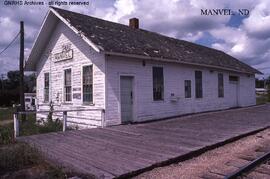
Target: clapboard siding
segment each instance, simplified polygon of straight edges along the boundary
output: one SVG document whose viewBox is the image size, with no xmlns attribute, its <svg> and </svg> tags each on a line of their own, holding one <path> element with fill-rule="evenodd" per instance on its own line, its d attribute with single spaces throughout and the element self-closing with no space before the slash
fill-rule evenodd
<svg viewBox="0 0 270 179">
<path fill-rule="evenodd" d="M 247 106 L 255 104 L 255 96 L 254 75 L 248 76 L 245 74 L 237 74 L 226 71 L 214 70 L 213 72 L 209 70 L 211 69 L 192 66 L 186 66 L 178 64 L 168 63 L 162 63 L 151 61 L 147 61 L 145 66 L 142 65 L 142 60 L 136 59 L 132 59 L 114 56 L 109 56 L 107 59 L 106 70 L 107 80 L 106 91 L 107 95 L 106 104 L 106 121 L 107 125 L 117 124 L 121 123 L 120 114 L 120 95 L 119 91 L 120 85 L 120 74 L 135 76 L 134 89 L 134 117 L 136 121 L 143 121 L 178 115 L 189 113 L 193 113 L 205 111 L 224 109 L 234 107 L 231 103 L 232 97 L 232 90 L 229 81 L 229 75 L 236 75 L 240 77 L 240 80 L 238 90 L 238 100 L 239 106 Z M 162 66 L 164 71 L 164 101 L 153 101 L 152 84 L 152 66 Z M 203 77 L 203 98 L 199 99 L 195 99 L 195 70 L 201 70 Z M 218 73 L 223 73 L 224 77 L 224 98 L 218 98 Z M 184 84 L 184 80 L 191 80 L 192 97 L 189 99 L 185 97 Z M 172 92 L 175 96 L 180 98 L 177 102 L 172 102 L 170 98 Z"/>
<path fill-rule="evenodd" d="M 142 65 L 142 60 L 138 59 L 113 56 L 106 56 L 106 61 L 104 54 L 96 52 L 68 27 L 64 23 L 60 22 L 56 27 L 36 67 L 37 71 L 37 96 L 38 110 L 49 110 L 48 104 L 44 102 L 44 73 L 50 72 L 50 97 L 54 103 L 54 109 L 59 110 L 86 109 L 105 109 L 105 125 L 116 125 L 121 123 L 120 112 L 120 75 L 129 75 L 134 76 L 134 120 L 138 122 L 191 113 L 223 109 L 234 107 L 232 99 L 236 100 L 232 92 L 232 86 L 229 81 L 229 75 L 236 75 L 240 77 L 238 88 L 238 97 L 237 101 L 239 106 L 249 106 L 255 104 L 255 80 L 254 75 L 247 76 L 246 74 L 235 73 L 196 66 L 190 66 L 171 63 L 167 63 L 147 60 L 145 66 Z M 80 91 L 71 91 L 74 93 L 82 93 L 82 66 L 93 64 L 93 105 L 83 105 L 82 99 L 73 99 L 71 103 L 65 103 L 63 100 L 63 87 L 64 69 L 72 68 L 72 88 L 80 88 Z M 69 112 L 68 115 L 69 124 L 81 127 L 97 127 L 102 125 L 102 116 L 101 111 L 82 111 L 80 112 Z M 164 71 L 164 101 L 153 101 L 153 93 L 152 66 L 162 66 Z M 74 53 L 74 58 L 70 60 L 55 62 L 50 60 L 49 51 L 53 54 L 58 53 L 62 51 L 62 45 L 70 43 Z M 195 70 L 201 70 L 203 74 L 203 98 L 199 99 L 195 99 Z M 224 98 L 218 98 L 218 73 L 223 73 L 224 77 Z M 185 98 L 184 84 L 184 80 L 191 80 L 192 98 Z M 172 92 L 179 100 L 175 102 L 170 101 Z M 62 113 L 54 114 L 54 118 L 62 118 Z M 46 118 L 46 114 L 38 114 L 37 118 Z"/>
<path fill-rule="evenodd" d="M 50 97 L 54 103 L 54 109 L 58 110 L 63 109 L 71 110 L 72 109 L 82 109 L 105 108 L 105 60 L 104 55 L 95 51 L 68 27 L 63 23 L 59 21 L 52 35 L 46 48 L 41 50 L 44 51 L 37 65 L 37 88 L 38 110 L 49 110 L 48 104 L 44 103 L 44 73 L 50 72 Z M 80 88 L 80 91 L 72 91 L 72 93 L 78 93 L 82 94 L 82 65 L 93 65 L 93 89 L 94 93 L 93 98 L 93 105 L 82 105 L 82 95 L 80 99 L 72 99 L 72 103 L 65 103 L 63 97 L 64 69 L 71 68 L 72 72 L 72 89 L 76 88 Z M 92 126 L 101 126 L 101 111 L 90 111 L 88 112 L 71 112 L 67 114 L 73 116 L 78 116 L 78 119 L 70 118 L 69 119 L 81 125 L 81 123 L 88 123 L 87 127 Z M 56 62 L 52 61 L 48 55 L 51 50 L 52 54 L 58 53 L 62 51 L 62 45 L 70 44 L 73 51 L 73 59 L 64 61 Z M 38 114 L 39 118 L 45 115 Z M 58 96 L 59 100 L 56 100 Z"/>
</svg>

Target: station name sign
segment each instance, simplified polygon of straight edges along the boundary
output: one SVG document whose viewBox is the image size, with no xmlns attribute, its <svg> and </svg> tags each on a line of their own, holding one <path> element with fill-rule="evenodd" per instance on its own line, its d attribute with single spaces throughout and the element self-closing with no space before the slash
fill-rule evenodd
<svg viewBox="0 0 270 179">
<path fill-rule="evenodd" d="M 62 52 L 54 54 L 54 58 L 55 62 L 66 60 L 72 59 L 73 57 L 73 51 L 70 47 L 72 46 L 69 44 L 67 45 L 63 45 L 62 48 Z"/>
</svg>

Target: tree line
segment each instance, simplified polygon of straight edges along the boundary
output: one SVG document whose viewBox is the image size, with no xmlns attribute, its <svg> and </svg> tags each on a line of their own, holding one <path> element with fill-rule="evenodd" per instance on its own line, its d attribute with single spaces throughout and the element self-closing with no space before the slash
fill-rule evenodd
<svg viewBox="0 0 270 179">
<path fill-rule="evenodd" d="M 11 106 L 14 104 L 19 104 L 20 96 L 19 86 L 20 88 L 20 72 L 18 71 L 9 71 L 6 78 L 0 78 L 0 106 Z M 25 75 L 24 78 L 24 92 L 27 93 L 34 93 L 36 89 L 35 90 L 36 82 L 36 78 L 35 74 L 31 74 L 29 75 Z"/>
</svg>

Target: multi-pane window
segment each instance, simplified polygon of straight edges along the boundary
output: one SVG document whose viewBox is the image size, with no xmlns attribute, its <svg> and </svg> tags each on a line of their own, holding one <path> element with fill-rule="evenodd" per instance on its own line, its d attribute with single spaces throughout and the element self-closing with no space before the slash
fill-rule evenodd
<svg viewBox="0 0 270 179">
<path fill-rule="evenodd" d="M 68 69 L 64 70 L 64 100 L 67 102 L 72 100 L 72 95 L 71 88 L 72 90 L 71 79 L 71 69 Z"/>
<path fill-rule="evenodd" d="M 44 102 L 49 102 L 49 83 L 50 85 L 49 79 L 50 81 L 49 77 L 49 73 L 45 73 L 44 76 Z"/>
<path fill-rule="evenodd" d="M 83 69 L 83 102 L 86 103 L 92 103 L 93 101 L 93 77 L 92 66 L 90 65 L 88 66 L 84 66 Z"/>
<path fill-rule="evenodd" d="M 200 71 L 195 71 L 195 94 L 196 98 L 202 98 L 203 96 L 202 81 L 202 72 Z"/>
<path fill-rule="evenodd" d="M 218 97 L 224 97 L 224 84 L 223 75 L 224 74 L 220 73 L 218 75 Z"/>
<path fill-rule="evenodd" d="M 153 67 L 153 96 L 154 101 L 161 100 L 163 100 L 164 96 L 164 85 L 163 68 L 161 67 Z"/>
<path fill-rule="evenodd" d="M 185 98 L 191 98 L 191 80 L 185 80 Z"/>
</svg>

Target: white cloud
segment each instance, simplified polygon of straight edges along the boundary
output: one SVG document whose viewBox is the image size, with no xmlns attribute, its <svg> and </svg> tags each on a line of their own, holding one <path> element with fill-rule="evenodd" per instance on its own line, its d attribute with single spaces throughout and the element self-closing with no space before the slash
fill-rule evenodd
<svg viewBox="0 0 270 179">
<path fill-rule="evenodd" d="M 249 18 L 245 19 L 243 23 L 243 28 L 245 28 L 250 35 L 260 38 L 269 38 L 270 36 L 270 1 L 261 1 L 252 11 Z"/>
</svg>

